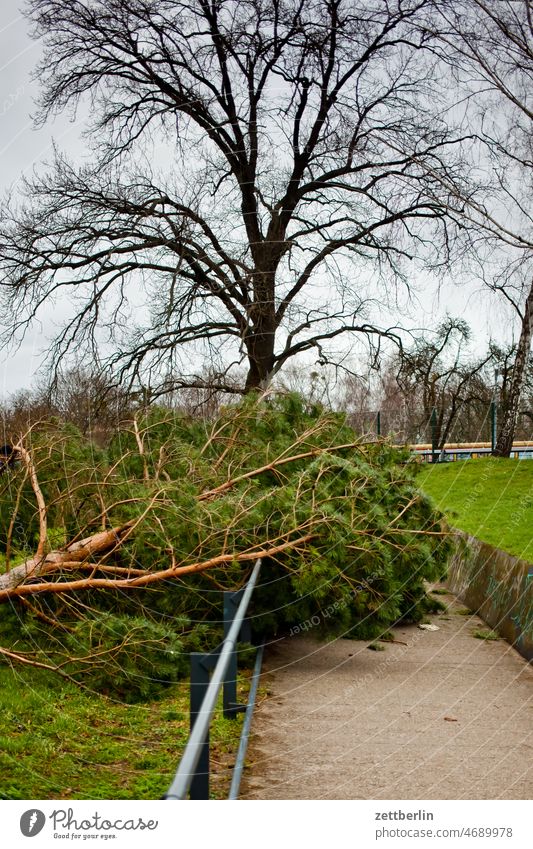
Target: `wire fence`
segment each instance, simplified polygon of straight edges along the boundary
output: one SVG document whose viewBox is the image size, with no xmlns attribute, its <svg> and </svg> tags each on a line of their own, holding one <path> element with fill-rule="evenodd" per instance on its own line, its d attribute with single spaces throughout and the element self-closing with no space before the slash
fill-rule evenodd
<svg viewBox="0 0 533 849">
<path fill-rule="evenodd" d="M 348 412 L 349 422 L 357 432 L 390 438 L 396 443 L 404 445 L 433 444 L 433 441 L 458 444 L 485 443 L 491 445 L 497 433 L 502 414 L 498 406 L 493 403 L 474 410 L 466 406 L 457 410 L 435 407 L 430 412 L 418 411 L 406 405 L 399 407 L 384 407 L 380 409 L 364 409 Z M 533 412 L 519 415 L 515 435 L 516 442 L 533 440 Z"/>
</svg>

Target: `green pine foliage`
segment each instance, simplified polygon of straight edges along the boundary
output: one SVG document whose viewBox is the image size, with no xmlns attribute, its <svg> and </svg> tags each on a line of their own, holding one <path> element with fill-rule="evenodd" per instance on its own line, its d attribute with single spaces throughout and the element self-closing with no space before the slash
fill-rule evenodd
<svg viewBox="0 0 533 849">
<path fill-rule="evenodd" d="M 133 702 L 151 697 L 155 690 L 161 689 L 185 676 L 188 670 L 188 657 L 184 652 L 183 643 L 176 634 L 184 627 L 178 618 L 171 626 L 151 621 L 141 616 L 131 616 L 102 613 L 82 618 L 67 636 L 65 645 L 75 659 L 66 666 L 66 671 L 92 689 L 121 698 L 124 702 Z"/>
<path fill-rule="evenodd" d="M 68 657 L 68 672 L 102 691 L 117 693 L 126 699 L 149 697 L 186 672 L 186 652 L 214 647 L 221 636 L 220 589 L 236 589 L 244 585 L 254 560 L 238 560 L 244 554 L 286 546 L 280 553 L 264 558 L 260 582 L 253 599 L 253 620 L 256 637 L 307 631 L 372 639 L 388 630 L 395 621 L 421 619 L 429 608 L 425 584 L 442 576 L 451 545 L 439 515 L 415 484 L 416 468 L 404 453 L 385 442 L 359 440 L 342 415 L 325 411 L 293 394 L 263 398 L 248 397 L 237 406 L 224 408 L 214 422 L 188 418 L 162 408 L 153 408 L 122 427 L 105 450 L 96 448 L 71 427 L 55 422 L 33 430 L 30 448 L 48 508 L 50 546 L 134 519 L 137 525 L 127 542 L 104 562 L 119 568 L 155 572 L 174 565 L 203 564 L 224 554 L 227 560 L 205 571 L 168 578 L 137 589 L 90 588 L 68 597 L 45 595 L 32 598 L 33 610 L 18 608 L 17 628 L 11 627 L 12 643 L 45 651 L 59 662 Z M 34 549 L 38 527 L 35 498 L 22 466 L 0 484 L 0 550 L 5 552 L 10 525 L 12 557 Z M 109 577 L 95 561 L 94 575 Z"/>
</svg>

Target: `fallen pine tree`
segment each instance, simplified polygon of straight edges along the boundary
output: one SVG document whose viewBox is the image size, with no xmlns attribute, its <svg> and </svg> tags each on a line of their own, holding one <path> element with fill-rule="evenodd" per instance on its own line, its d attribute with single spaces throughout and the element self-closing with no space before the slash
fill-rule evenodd
<svg viewBox="0 0 533 849">
<path fill-rule="evenodd" d="M 220 590 L 242 587 L 256 558 L 264 558 L 261 583 L 253 598 L 256 629 L 267 634 L 283 631 L 316 617 L 324 630 L 356 636 L 376 636 L 401 618 L 420 619 L 429 605 L 424 583 L 442 575 L 450 546 L 439 515 L 415 487 L 413 466 L 390 444 L 357 438 L 342 416 L 311 407 L 295 396 L 249 398 L 208 424 L 157 407 L 122 426 L 106 450 L 95 448 L 71 427 L 55 422 L 36 426 L 16 444 L 19 462 L 0 492 L 1 545 L 6 561 L 0 580 L 0 602 L 10 601 L 16 617 L 7 632 L 15 642 L 31 638 L 33 647 L 73 673 L 102 687 L 120 680 L 123 691 L 139 675 L 140 655 L 155 677 L 166 680 L 160 669 L 169 665 L 165 646 L 174 645 L 173 656 L 197 648 L 216 636 Z"/>
<path fill-rule="evenodd" d="M 25 560 L 21 563 L 0 576 L 0 602 L 18 595 L 20 596 L 37 592 L 36 578 L 42 579 L 45 575 L 60 574 L 68 569 L 74 570 L 82 568 L 83 564 L 88 562 L 96 556 L 111 551 L 123 543 L 129 530 L 134 526 L 135 522 L 131 521 L 124 525 L 99 532 L 85 539 L 67 545 L 61 549 L 36 555 Z M 59 581 L 45 586 L 60 587 Z"/>
</svg>

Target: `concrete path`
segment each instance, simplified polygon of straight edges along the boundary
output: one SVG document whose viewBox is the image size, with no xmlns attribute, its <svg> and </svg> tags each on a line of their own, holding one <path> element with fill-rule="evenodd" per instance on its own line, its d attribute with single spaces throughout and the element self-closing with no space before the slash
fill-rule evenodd
<svg viewBox="0 0 533 849">
<path fill-rule="evenodd" d="M 256 709 L 246 775 L 240 797 L 247 799 L 532 799 L 533 790 L 533 668 L 504 641 L 490 642 L 473 637 L 475 630 L 488 628 L 478 617 L 458 613 L 465 608 L 451 596 L 440 596 L 450 606 L 447 612 L 431 618 L 440 629 L 432 633 L 411 625 L 394 629 L 396 644 L 387 644 L 384 651 L 369 651 L 367 642 L 344 640 L 321 644 L 310 636 L 287 638 L 268 648 L 262 681 L 268 692 Z"/>
</svg>

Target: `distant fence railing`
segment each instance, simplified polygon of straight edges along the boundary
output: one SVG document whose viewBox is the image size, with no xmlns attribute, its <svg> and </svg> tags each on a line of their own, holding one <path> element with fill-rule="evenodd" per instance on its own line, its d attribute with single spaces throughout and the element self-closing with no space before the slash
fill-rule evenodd
<svg viewBox="0 0 533 849">
<path fill-rule="evenodd" d="M 349 423 L 360 433 L 392 438 L 398 444 L 432 443 L 440 441 L 440 434 L 446 430 L 448 442 L 466 443 L 486 441 L 495 444 L 499 430 L 499 424 L 503 411 L 501 406 L 493 401 L 486 405 L 479 406 L 474 409 L 467 405 L 462 405 L 453 416 L 447 407 L 435 407 L 426 416 L 418 409 L 407 404 L 396 407 L 387 406 L 383 409 L 352 409 L 347 412 Z M 515 440 L 533 440 L 533 410 L 521 410 L 517 420 L 515 434 Z"/>
<path fill-rule="evenodd" d="M 422 459 L 422 462 L 447 462 L 459 460 L 474 459 L 492 454 L 494 449 L 491 443 L 484 442 L 476 443 L 446 443 L 442 449 L 435 448 L 428 443 L 409 446 L 411 451 Z M 514 443 L 509 457 L 516 459 L 533 459 L 533 441 L 519 441 Z"/>
<path fill-rule="evenodd" d="M 235 799 L 238 795 L 261 667 L 263 647 L 258 648 L 247 706 L 237 703 L 237 644 L 239 640 L 250 640 L 249 623 L 246 616 L 251 597 L 259 576 L 262 561 L 258 560 L 245 587 L 236 593 L 224 592 L 224 638 L 221 646 L 210 653 L 191 653 L 190 706 L 190 736 L 170 788 L 163 798 L 167 800 L 183 800 L 187 798 L 198 800 L 209 798 L 210 778 L 209 730 L 221 689 L 223 690 L 223 712 L 225 717 L 234 718 L 241 712 L 245 712 L 245 716 L 232 779 L 229 797 Z"/>
</svg>

